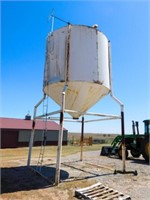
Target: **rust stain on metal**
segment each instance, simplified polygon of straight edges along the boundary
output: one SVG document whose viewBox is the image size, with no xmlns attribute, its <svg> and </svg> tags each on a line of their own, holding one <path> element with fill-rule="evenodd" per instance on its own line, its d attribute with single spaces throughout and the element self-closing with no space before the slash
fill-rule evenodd
<svg viewBox="0 0 150 200">
<path fill-rule="evenodd" d="M 72 25 L 68 24 L 68 31 L 67 44 L 66 58 L 66 82 L 70 81 L 69 80 L 69 64 L 70 50 L 70 36 L 71 26 Z"/>
<path fill-rule="evenodd" d="M 86 112 L 89 108 L 89 106 L 93 105 L 91 103 L 91 99 L 93 99 L 96 95 L 97 97 L 97 93 L 98 91 L 97 90 L 93 90 L 93 86 L 92 85 L 89 89 L 88 95 L 88 99 L 86 101 L 82 106 L 81 110 L 84 112 Z M 103 95 L 99 95 L 99 97 L 95 103 L 104 96 L 106 95 L 104 93 Z M 99 90 L 99 94 L 100 92 L 100 91 L 102 88 Z"/>
<path fill-rule="evenodd" d="M 93 79 L 93 82 L 101 85 L 104 83 L 99 81 L 100 80 L 94 81 Z"/>
</svg>

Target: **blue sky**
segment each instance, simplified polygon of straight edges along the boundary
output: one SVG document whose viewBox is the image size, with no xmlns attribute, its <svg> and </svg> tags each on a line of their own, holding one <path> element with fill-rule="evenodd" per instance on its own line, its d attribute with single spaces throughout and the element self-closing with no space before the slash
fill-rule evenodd
<svg viewBox="0 0 150 200">
<path fill-rule="evenodd" d="M 1 117 L 6 117 L 23 118 L 29 110 L 32 116 L 34 105 L 43 97 L 43 77 L 45 58 L 46 35 L 51 31 L 51 24 L 48 20 L 48 17 L 54 8 L 55 15 L 74 24 L 89 25 L 98 24 L 100 29 L 108 38 L 111 42 L 112 50 L 112 77 L 113 91 L 116 97 L 120 99 L 124 104 L 125 108 L 125 127 L 126 133 L 131 133 L 132 129 L 131 124 L 132 119 L 140 122 L 140 129 L 143 133 L 143 120 L 150 118 L 150 95 L 149 93 L 150 79 L 150 2 L 148 1 L 48 1 L 28 1 L 24 2 L 18 1 L 3 1 L 1 4 L 1 89 Z M 120 132 L 120 121 L 100 122 L 86 124 L 85 129 L 86 132 Z M 118 106 L 107 96 L 89 110 L 93 112 L 108 113 L 115 114 L 119 112 Z M 65 127 L 71 132 L 80 131 L 80 125 L 75 123 L 65 123 Z M 54 30 L 67 24 L 55 19 Z M 49 108 L 55 110 L 59 108 L 52 100 L 49 100 Z"/>
</svg>

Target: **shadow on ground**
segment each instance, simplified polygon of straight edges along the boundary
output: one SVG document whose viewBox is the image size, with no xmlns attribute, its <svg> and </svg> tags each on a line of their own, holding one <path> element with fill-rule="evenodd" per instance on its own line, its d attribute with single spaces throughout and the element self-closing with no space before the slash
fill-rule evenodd
<svg viewBox="0 0 150 200">
<path fill-rule="evenodd" d="M 53 186 L 53 185 L 55 178 L 55 171 L 56 171 L 54 167 L 45 167 L 45 166 L 41 168 L 41 173 L 45 175 L 43 176 L 46 176 L 48 180 L 47 180 L 40 176 L 28 167 L 26 166 L 21 166 L 19 167 L 1 168 L 1 194 L 6 193 L 10 193 L 20 191 L 25 191 L 37 189 L 40 189 Z M 60 179 L 63 180 L 67 179 L 69 176 L 68 172 L 61 170 L 60 173 Z M 33 166 L 31 167 L 35 168 L 37 167 Z"/>
<path fill-rule="evenodd" d="M 145 161 L 144 159 L 140 159 L 130 158 L 129 161 L 130 159 L 132 164 L 133 163 L 145 165 L 150 165 L 150 163 Z"/>
<path fill-rule="evenodd" d="M 139 157 L 141 158 L 137 158 L 129 157 L 128 156 L 127 161 L 130 161 L 132 163 L 146 165 L 150 165 L 150 163 L 146 161 L 144 160 L 146 159 Z M 117 159 L 122 160 L 116 156 L 111 156 L 113 155 L 109 156 L 111 155 L 107 156 L 108 157 L 112 159 Z"/>
</svg>

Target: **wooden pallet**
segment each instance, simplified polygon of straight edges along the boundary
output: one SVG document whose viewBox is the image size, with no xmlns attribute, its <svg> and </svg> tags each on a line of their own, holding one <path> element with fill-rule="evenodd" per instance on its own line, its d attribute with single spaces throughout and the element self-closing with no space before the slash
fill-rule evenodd
<svg viewBox="0 0 150 200">
<path fill-rule="evenodd" d="M 103 200 L 101 199 L 108 200 L 131 200 L 130 196 L 126 195 L 124 195 L 124 194 L 117 191 L 111 188 L 107 187 L 100 183 L 99 183 L 92 185 L 92 186 L 81 189 L 76 190 L 75 192 L 75 196 L 80 199 L 93 200 Z"/>
</svg>

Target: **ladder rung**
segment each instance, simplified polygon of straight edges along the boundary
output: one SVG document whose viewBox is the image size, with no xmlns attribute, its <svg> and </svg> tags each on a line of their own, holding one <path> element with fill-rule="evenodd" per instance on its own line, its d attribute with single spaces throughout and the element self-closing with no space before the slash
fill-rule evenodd
<svg viewBox="0 0 150 200">
<path fill-rule="evenodd" d="M 43 116 L 45 116 L 43 119 L 43 123 L 45 123 L 45 127 L 44 127 L 42 136 L 41 147 L 38 160 L 38 164 L 41 164 L 42 166 L 44 155 L 45 149 L 47 138 L 47 123 L 48 119 L 47 118 L 48 104 L 48 99 L 44 99 L 46 100 L 43 102 Z"/>
</svg>

